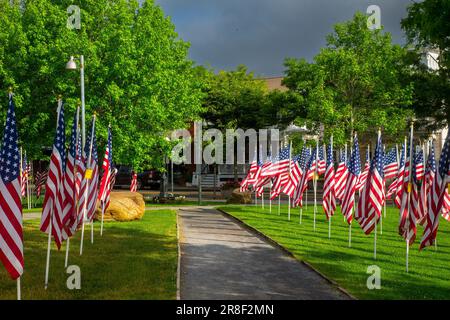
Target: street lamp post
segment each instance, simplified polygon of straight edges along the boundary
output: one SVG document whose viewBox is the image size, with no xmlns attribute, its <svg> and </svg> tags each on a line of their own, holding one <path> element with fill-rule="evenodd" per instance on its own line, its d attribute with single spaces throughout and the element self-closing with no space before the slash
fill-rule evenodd
<svg viewBox="0 0 450 320">
<path fill-rule="evenodd" d="M 82 150 L 84 150 L 85 146 L 86 139 L 85 132 L 85 95 L 84 74 L 84 56 L 80 55 L 80 72 L 81 94 L 81 113 L 82 141 Z M 71 56 L 69 61 L 67 62 L 66 67 L 67 70 L 77 70 L 77 66 L 75 60 L 77 59 L 73 56 Z"/>
</svg>

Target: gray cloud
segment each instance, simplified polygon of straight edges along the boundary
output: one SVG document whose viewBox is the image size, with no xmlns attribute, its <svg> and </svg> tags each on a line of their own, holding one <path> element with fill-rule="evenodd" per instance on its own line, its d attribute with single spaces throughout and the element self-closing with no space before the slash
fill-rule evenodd
<svg viewBox="0 0 450 320">
<path fill-rule="evenodd" d="M 395 43 L 404 43 L 403 35 L 400 25 L 400 19 L 406 16 L 406 7 L 412 0 L 380 0 L 376 1 L 356 0 L 157 0 L 156 2 L 162 7 L 166 15 L 170 16 L 181 38 L 191 43 L 190 57 L 199 64 L 208 64 L 217 69 L 233 69 L 239 64 L 244 64 L 257 74 L 263 76 L 274 76 L 283 74 L 283 62 L 286 57 L 303 57 L 310 60 L 325 44 L 325 38 L 332 30 L 334 24 L 350 19 L 356 11 L 365 12 L 368 6 L 372 4 L 380 6 L 382 23 L 387 31 L 391 32 Z"/>
</svg>

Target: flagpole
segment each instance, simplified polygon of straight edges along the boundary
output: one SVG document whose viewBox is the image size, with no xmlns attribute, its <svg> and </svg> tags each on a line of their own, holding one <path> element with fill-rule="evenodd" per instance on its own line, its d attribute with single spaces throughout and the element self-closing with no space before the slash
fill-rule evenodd
<svg viewBox="0 0 450 320">
<path fill-rule="evenodd" d="M 65 268 L 67 268 L 68 264 L 69 251 L 70 243 L 70 237 L 68 237 L 66 241 L 66 246 L 65 261 Z"/>
<path fill-rule="evenodd" d="M 95 243 L 94 242 L 94 220 L 92 217 L 91 226 L 91 244 Z"/>
<path fill-rule="evenodd" d="M 45 281 L 45 286 L 44 284 L 45 290 L 46 290 L 48 286 L 49 268 L 50 264 L 51 244 L 52 227 L 54 211 L 54 207 L 52 204 L 51 206 L 49 218 L 49 223 L 48 230 L 49 230 L 48 234 L 47 255 L 46 260 Z M 62 101 L 61 96 L 58 97 L 57 120 L 57 126 L 56 126 L 58 129 L 59 113 L 60 109 L 62 106 Z"/>
<path fill-rule="evenodd" d="M 292 150 L 292 141 L 290 141 L 289 144 L 289 181 L 291 177 L 291 168 Z M 291 199 L 289 195 L 288 196 L 288 219 L 290 222 L 291 218 Z"/>
<path fill-rule="evenodd" d="M 104 219 L 105 203 L 102 201 L 101 200 L 102 209 L 101 224 L 100 233 L 101 237 L 103 233 L 103 225 Z"/>
<path fill-rule="evenodd" d="M 382 235 L 383 225 L 383 213 L 381 214 L 380 215 L 380 235 Z M 386 198 L 384 201 L 383 207 L 384 211 L 384 217 L 386 217 Z M 385 150 L 385 145 L 383 145 L 383 172 L 384 170 L 384 164 Z M 382 188 L 385 189 L 385 179 L 383 179 L 383 183 Z"/>
<path fill-rule="evenodd" d="M 264 188 L 261 195 L 262 199 L 262 202 L 261 200 L 262 205 L 261 206 L 264 211 Z"/>
<path fill-rule="evenodd" d="M 307 211 L 308 205 L 308 187 L 306 187 L 305 194 L 305 208 Z M 310 145 L 309 149 L 309 153 L 311 156 L 312 152 L 312 148 Z M 308 184 L 308 182 L 304 182 L 307 184 Z"/>
<path fill-rule="evenodd" d="M 80 107 L 78 104 L 76 112 L 76 140 L 75 145 L 76 149 L 77 151 L 78 150 L 78 145 L 79 127 L 79 119 Z M 69 255 L 70 247 L 70 237 L 67 238 L 66 246 L 65 267 L 66 269 L 68 266 Z M 77 195 L 75 190 L 73 190 L 74 194 L 74 202 L 75 206 L 73 209 L 78 220 L 78 213 L 79 205 L 78 201 L 79 199 L 75 196 Z M 76 184 L 77 174 L 77 153 L 78 151 L 74 152 L 76 154 L 74 162 L 73 170 L 74 184 Z M 75 225 L 78 226 L 78 222 L 77 220 Z M 76 226 L 75 228 L 76 231 Z"/>
<path fill-rule="evenodd" d="M 82 230 L 80 244 L 80 256 L 82 255 L 83 251 L 84 234 L 85 226 L 85 221 L 87 217 L 87 207 L 88 195 L 89 183 L 90 179 L 87 179 L 85 173 L 86 185 L 84 194 L 83 211 L 82 226 Z M 92 168 L 87 168 L 90 164 L 92 155 L 93 142 L 94 134 L 91 134 L 90 150 L 89 151 L 88 160 L 86 168 L 86 171 Z M 93 122 L 91 130 L 92 133 L 96 132 L 95 131 L 95 121 L 96 117 L 94 113 L 93 118 Z"/>
<path fill-rule="evenodd" d="M 317 182 L 319 159 L 318 160 L 319 149 L 318 151 L 319 145 L 319 140 L 317 136 L 316 141 L 316 159 L 314 176 L 313 180 L 314 184 L 313 183 L 314 191 L 314 205 L 313 224 L 313 229 L 315 232 L 316 228 L 316 221 L 317 201 Z"/>
<path fill-rule="evenodd" d="M 272 213 L 272 199 L 271 195 L 272 189 L 272 179 L 270 179 L 269 199 L 269 213 Z"/>
<path fill-rule="evenodd" d="M 378 220 L 375 212 L 375 220 L 374 245 L 374 258 L 376 261 L 377 257 L 377 228 Z M 379 141 L 381 137 L 381 130 L 379 127 L 378 131 L 377 146 Z M 368 154 L 369 158 L 367 159 L 370 159 L 370 145 L 368 145 Z M 370 173 L 367 177 L 368 180 L 369 178 Z M 367 163 L 367 160 L 366 161 Z"/>
<path fill-rule="evenodd" d="M 21 280 L 20 282 L 21 277 L 19 276 L 16 281 L 17 285 L 17 300 L 19 300 L 20 302 L 21 298 Z"/>
<path fill-rule="evenodd" d="M 47 248 L 46 266 L 45 275 L 45 290 L 47 289 L 48 285 L 49 269 L 51 249 L 51 238 L 52 230 L 53 210 L 53 206 L 51 206 L 51 211 L 49 223 L 48 243 Z"/>
<path fill-rule="evenodd" d="M 329 233 L 328 231 L 329 235 L 329 239 L 331 239 L 331 222 L 332 216 L 330 213 L 329 218 Z M 333 135 L 331 135 L 330 141 L 331 147 L 330 145 L 331 154 L 332 156 L 333 152 Z M 331 207 L 331 200 L 330 202 L 330 209 Z M 334 166 L 334 164 L 333 162 L 332 165 L 332 166 Z M 334 175 L 333 178 L 334 180 Z M 328 156 L 327 154 L 326 156 Z M 333 168 L 334 171 L 334 167 Z M 327 160 L 328 162 L 328 159 Z"/>
<path fill-rule="evenodd" d="M 278 215 L 281 215 L 281 211 L 280 213 L 281 207 L 281 192 L 278 196 Z"/>
<path fill-rule="evenodd" d="M 349 239 L 349 245 L 347 246 L 351 247 L 352 227 L 352 220 L 351 218 L 349 225 L 349 233 L 348 237 Z M 350 158 L 353 153 L 353 148 L 354 134 L 352 131 L 350 142 Z M 354 200 L 353 208 L 352 209 L 350 213 L 353 217 L 353 211 L 356 210 L 356 200 Z M 347 145 L 346 147 L 346 159 L 347 157 Z M 346 217 L 344 215 L 344 221 L 346 221 Z M 342 203 L 341 205 L 341 210 L 342 208 Z"/>
<path fill-rule="evenodd" d="M 409 270 L 409 242 L 410 238 L 409 227 L 410 205 L 411 193 L 412 185 L 411 180 L 412 182 L 412 164 L 414 160 L 413 157 L 413 136 L 414 124 L 414 120 L 411 121 L 410 130 L 410 138 L 409 163 L 408 182 L 407 193 L 408 191 L 407 198 L 408 203 L 407 207 L 408 217 L 407 222 L 407 226 L 406 233 L 407 231 L 406 242 L 406 247 L 407 245 L 406 254 L 406 271 L 408 274 Z"/>
</svg>

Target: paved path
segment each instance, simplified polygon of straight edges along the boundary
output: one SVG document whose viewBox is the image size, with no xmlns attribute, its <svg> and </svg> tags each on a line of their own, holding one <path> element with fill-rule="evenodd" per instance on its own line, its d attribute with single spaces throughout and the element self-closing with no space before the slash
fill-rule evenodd
<svg viewBox="0 0 450 320">
<path fill-rule="evenodd" d="M 348 297 L 316 273 L 303 264 L 288 256 L 282 251 L 263 240 L 214 209 L 194 207 L 179 210 L 181 260 L 180 299 L 236 299 L 240 300 L 249 299 L 348 299 Z"/>
</svg>

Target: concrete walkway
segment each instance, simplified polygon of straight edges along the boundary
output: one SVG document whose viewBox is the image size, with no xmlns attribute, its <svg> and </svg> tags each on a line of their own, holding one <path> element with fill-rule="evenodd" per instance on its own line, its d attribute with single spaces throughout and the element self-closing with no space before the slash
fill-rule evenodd
<svg viewBox="0 0 450 320">
<path fill-rule="evenodd" d="M 195 207 L 179 209 L 179 217 L 181 258 L 180 291 L 180 299 L 265 299 L 348 299 L 348 296 L 343 293 L 311 269 L 285 254 L 282 250 L 273 246 L 242 227 L 216 210 L 208 208 Z"/>
</svg>

